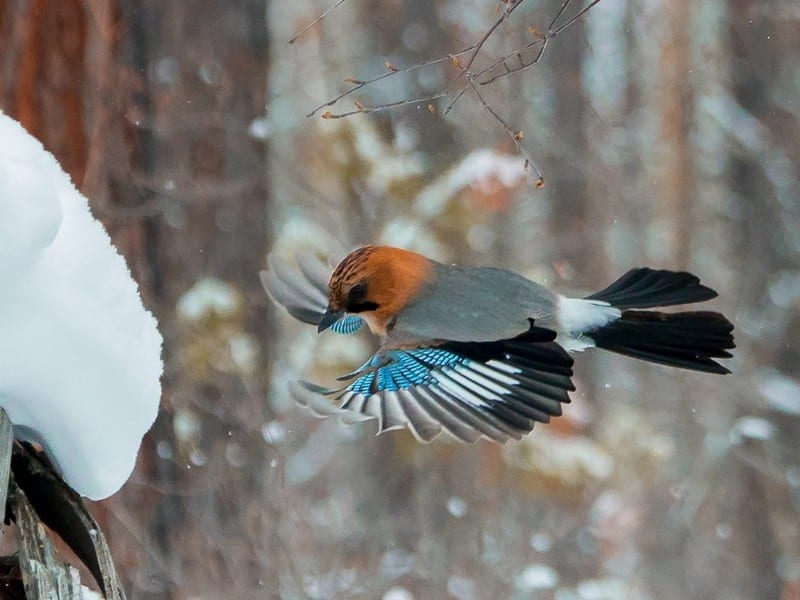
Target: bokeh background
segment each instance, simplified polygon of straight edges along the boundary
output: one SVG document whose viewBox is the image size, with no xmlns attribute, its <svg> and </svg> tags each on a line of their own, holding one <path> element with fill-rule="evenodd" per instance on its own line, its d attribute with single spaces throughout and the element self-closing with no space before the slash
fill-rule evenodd
<svg viewBox="0 0 800 600">
<path fill-rule="evenodd" d="M 794 0 L 604 0 L 549 42 L 539 64 L 477 87 L 484 101 L 514 131 L 546 183 L 539 188 L 508 134 L 470 88 L 442 115 L 466 81 L 450 55 L 476 42 L 511 4 L 470 0 L 345 0 L 293 43 L 288 42 L 334 1 L 0 0 L 0 108 L 23 123 L 63 164 L 125 256 L 166 339 L 163 410 L 143 445 L 135 474 L 119 494 L 90 508 L 103 524 L 131 598 L 441 599 L 800 598 L 800 25 L 800 5 Z M 301 247 L 336 256 L 359 244 L 374 241 L 412 248 L 444 261 L 509 267 L 564 292 L 594 292 L 634 265 L 690 269 L 721 294 L 711 305 L 735 322 L 738 347 L 727 377 L 688 373 L 599 353 L 577 356 L 574 399 L 562 418 L 503 448 L 484 441 L 469 447 L 446 441 L 420 446 L 405 431 L 374 437 L 375 424 L 349 425 L 314 418 L 289 398 L 286 382 L 302 376 L 324 384 L 363 361 L 373 347 L 368 337 L 318 336 L 270 303 L 257 281 L 269 250 L 288 257 Z M 485 43 L 470 69 L 478 72 L 546 31 L 562 0 L 524 0 Z M 339 119 L 319 118 L 327 109 L 335 114 L 443 93 L 447 97 Z M 377 77 L 395 68 L 399 71 L 308 117 L 308 113 L 353 86 L 344 80 Z M 587 3 L 576 0 L 565 10 L 562 23 Z M 446 59 L 406 72 L 405 67 L 440 58 Z"/>
</svg>

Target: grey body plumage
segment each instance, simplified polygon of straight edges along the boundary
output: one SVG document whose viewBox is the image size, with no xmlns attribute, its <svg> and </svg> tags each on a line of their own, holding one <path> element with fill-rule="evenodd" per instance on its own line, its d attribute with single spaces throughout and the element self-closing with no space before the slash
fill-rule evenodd
<svg viewBox="0 0 800 600">
<path fill-rule="evenodd" d="M 489 267 L 459 267 L 435 262 L 433 279 L 421 289 L 416 299 L 410 302 L 398 316 L 385 345 L 389 348 L 435 340 L 447 340 L 463 342 L 493 341 L 516 337 L 529 329 L 533 318 L 540 327 L 557 328 L 556 316 L 558 297 L 548 289 L 511 271 Z"/>
</svg>

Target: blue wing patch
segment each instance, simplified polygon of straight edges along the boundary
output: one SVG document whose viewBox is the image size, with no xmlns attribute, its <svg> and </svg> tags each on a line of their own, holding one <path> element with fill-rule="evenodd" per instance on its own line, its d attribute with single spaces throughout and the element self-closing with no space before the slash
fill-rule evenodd
<svg viewBox="0 0 800 600">
<path fill-rule="evenodd" d="M 431 370 L 438 368 L 453 367 L 461 363 L 470 362 L 465 357 L 446 350 L 435 348 L 420 348 L 422 349 L 394 350 L 375 355 L 351 375 L 357 378 L 346 388 L 353 392 L 367 395 L 384 391 L 396 391 L 420 385 L 426 385 L 432 383 Z"/>
<path fill-rule="evenodd" d="M 363 319 L 355 315 L 348 315 L 335 322 L 329 329 L 340 334 L 352 334 L 359 330 L 363 324 Z"/>
<path fill-rule="evenodd" d="M 482 437 L 502 442 L 511 438 L 518 439 L 533 428 L 535 422 L 549 422 L 550 418 L 561 414 L 561 404 L 570 402 L 568 392 L 575 389 L 571 381 L 573 360 L 558 344 L 549 341 L 521 339 L 492 342 L 468 343 L 449 342 L 442 346 L 383 351 L 375 355 L 353 372 L 337 379 L 346 383 L 338 389 L 327 389 L 304 382 L 297 392 L 298 401 L 310 407 L 318 414 L 338 414 L 344 418 L 378 418 L 379 432 L 407 426 L 419 440 L 430 441 L 443 430 L 460 440 L 471 443 Z M 334 402 L 328 405 L 319 396 L 334 396 Z"/>
</svg>

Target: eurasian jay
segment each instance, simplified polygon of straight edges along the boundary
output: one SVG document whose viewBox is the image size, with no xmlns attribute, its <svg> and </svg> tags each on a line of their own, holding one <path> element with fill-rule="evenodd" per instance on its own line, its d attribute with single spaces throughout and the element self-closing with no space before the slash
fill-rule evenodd
<svg viewBox="0 0 800 600">
<path fill-rule="evenodd" d="M 716 374 L 730 373 L 714 359 L 731 357 L 733 324 L 717 312 L 664 312 L 641 310 L 710 300 L 718 295 L 690 273 L 636 267 L 603 290 L 581 299 L 562 296 L 514 272 L 496 268 L 445 265 L 408 250 L 369 244 L 350 253 L 332 271 L 312 253 L 298 255 L 296 269 L 274 256 L 269 256 L 269 270 L 261 273 L 262 284 L 271 297 L 297 319 L 342 334 L 354 333 L 365 323 L 381 344 L 377 352 L 356 371 L 340 378 L 345 387 L 330 390 L 304 381 L 290 384 L 295 399 L 323 415 L 336 414 L 356 420 L 378 418 L 380 432 L 407 426 L 420 441 L 430 441 L 443 430 L 460 440 L 472 443 L 483 437 L 499 442 L 522 438 L 535 424 L 562 414 L 561 403 L 569 403 L 573 360 L 567 352 L 596 347 L 655 363 Z"/>
</svg>

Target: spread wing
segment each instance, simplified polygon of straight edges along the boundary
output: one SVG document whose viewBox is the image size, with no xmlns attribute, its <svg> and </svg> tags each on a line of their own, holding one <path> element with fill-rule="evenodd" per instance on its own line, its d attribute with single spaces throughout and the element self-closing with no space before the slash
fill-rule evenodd
<svg viewBox="0 0 800 600">
<path fill-rule="evenodd" d="M 536 422 L 549 422 L 550 418 L 561 414 L 561 404 L 570 402 L 568 392 L 575 389 L 571 381 L 573 360 L 565 351 L 553 341 L 555 333 L 549 330 L 532 327 L 527 333 L 511 340 L 492 342 L 452 342 L 436 347 L 386 351 L 376 354 L 356 371 L 339 379 L 351 382 L 341 389 L 327 389 L 305 382 L 294 384 L 291 391 L 297 400 L 321 416 L 336 415 L 351 421 L 378 419 L 380 432 L 406 427 L 421 441 L 428 442 L 444 431 L 461 441 L 472 443 L 483 437 L 502 443 L 511 438 L 519 439 L 531 430 Z"/>
<path fill-rule="evenodd" d="M 296 268 L 279 257 L 271 254 L 268 257 L 268 270 L 260 272 L 260 279 L 265 290 L 275 302 L 281 305 L 296 319 L 309 324 L 318 325 L 327 307 L 327 290 L 332 268 L 312 252 L 301 252 L 296 255 Z M 337 333 L 348 334 L 358 331 L 363 326 L 363 320 L 355 315 L 347 315 L 329 328 Z"/>
</svg>

